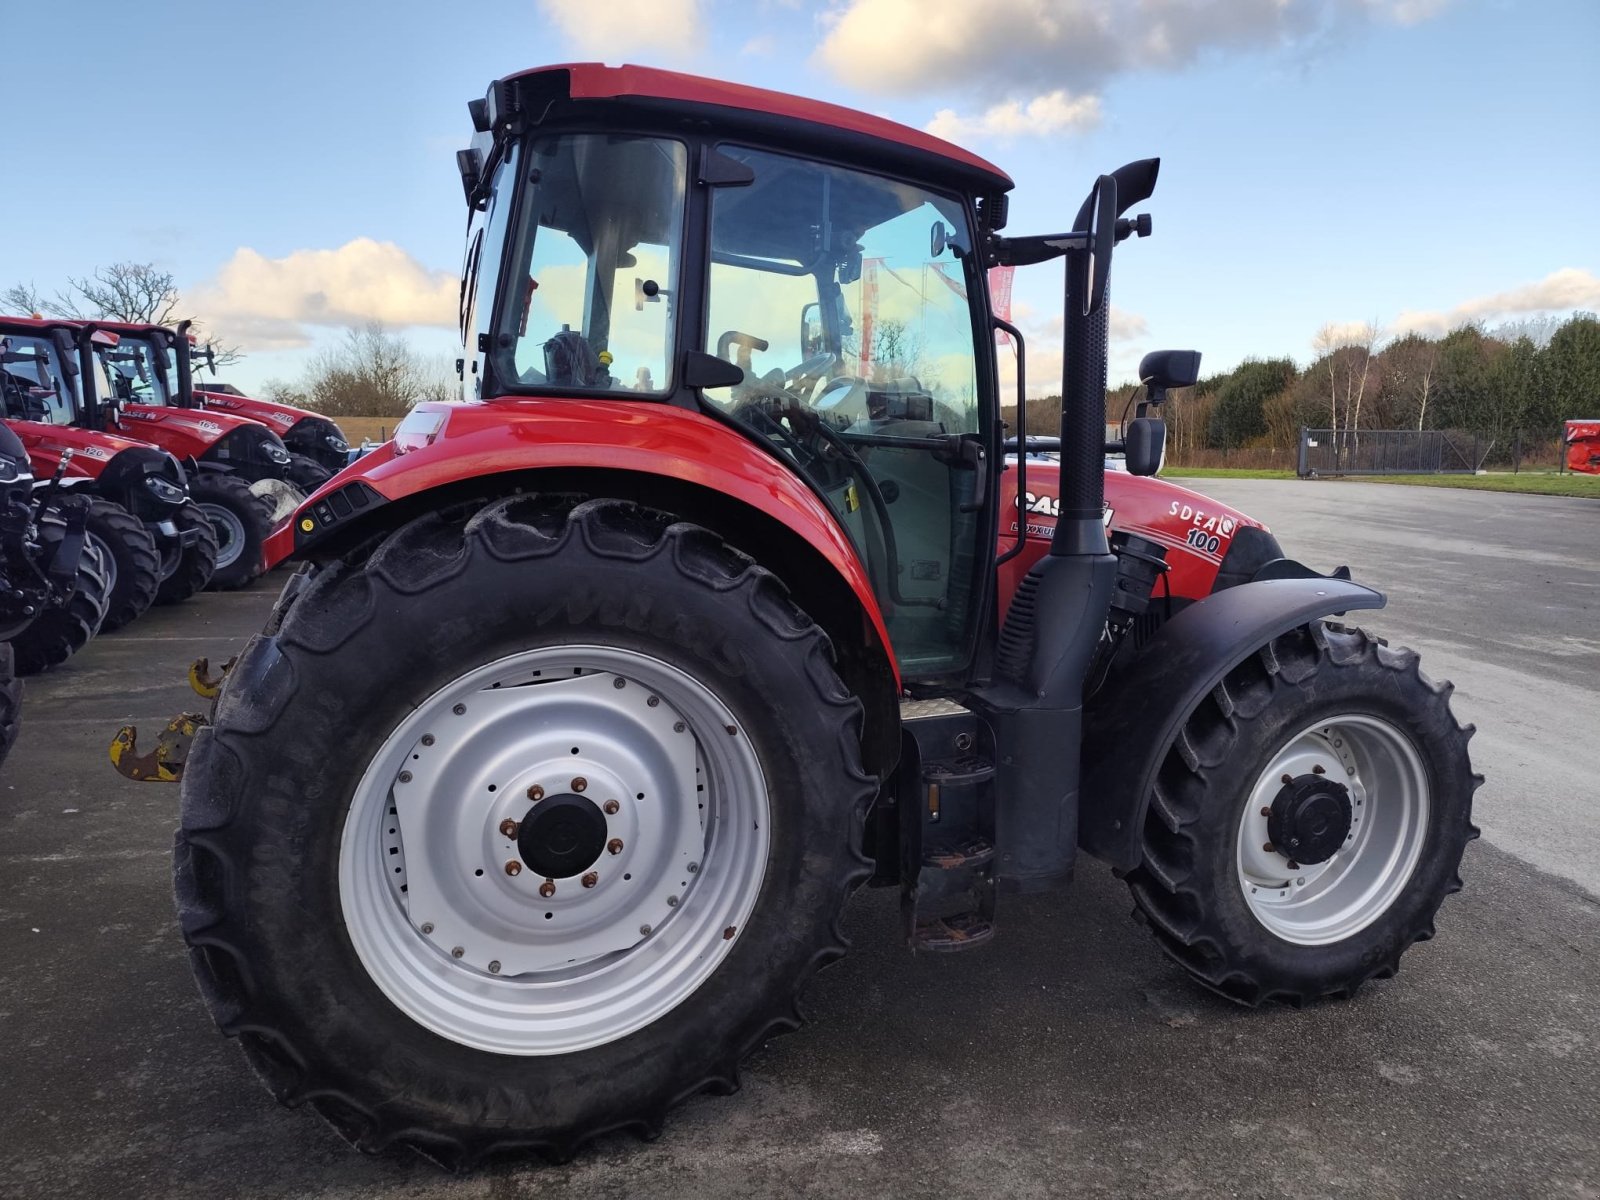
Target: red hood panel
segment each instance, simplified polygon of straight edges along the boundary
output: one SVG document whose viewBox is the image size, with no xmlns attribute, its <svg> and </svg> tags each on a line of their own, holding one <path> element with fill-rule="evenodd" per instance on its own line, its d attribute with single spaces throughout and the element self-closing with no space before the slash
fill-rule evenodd
<svg viewBox="0 0 1600 1200">
<path fill-rule="evenodd" d="M 122 406 L 119 416 L 120 431 L 125 435 L 140 438 L 172 453 L 180 458 L 200 457 L 226 435 L 243 426 L 260 423 L 233 415 L 170 407 L 129 404 Z"/>
<path fill-rule="evenodd" d="M 49 423 L 7 420 L 6 424 L 19 438 L 28 452 L 33 473 L 37 479 L 47 479 L 54 475 L 62 450 L 70 449 L 75 453 L 66 473 L 67 478 L 97 478 L 117 454 L 132 448 L 149 448 L 149 443 L 111 434 L 98 433 L 72 426 L 53 425 Z"/>
<path fill-rule="evenodd" d="M 293 406 L 256 398 L 209 392 L 196 387 L 195 398 L 207 411 L 231 413 L 266 424 L 281 436 L 301 420 L 310 417 L 326 419 L 323 415 Z"/>
</svg>

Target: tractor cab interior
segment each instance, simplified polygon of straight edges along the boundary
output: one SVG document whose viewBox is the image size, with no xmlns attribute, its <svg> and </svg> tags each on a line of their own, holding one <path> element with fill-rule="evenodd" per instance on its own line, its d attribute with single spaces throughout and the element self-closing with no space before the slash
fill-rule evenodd
<svg viewBox="0 0 1600 1200">
<path fill-rule="evenodd" d="M 170 405 L 175 392 L 171 369 L 171 357 L 166 348 L 141 338 L 124 336 L 115 347 L 97 346 L 96 355 L 109 378 L 110 390 L 104 394 L 120 402 L 160 406 Z"/>
<path fill-rule="evenodd" d="M 59 352 L 49 338 L 12 334 L 0 337 L 0 390 L 5 419 L 69 425 L 74 421 L 73 384 L 60 369 Z"/>
</svg>

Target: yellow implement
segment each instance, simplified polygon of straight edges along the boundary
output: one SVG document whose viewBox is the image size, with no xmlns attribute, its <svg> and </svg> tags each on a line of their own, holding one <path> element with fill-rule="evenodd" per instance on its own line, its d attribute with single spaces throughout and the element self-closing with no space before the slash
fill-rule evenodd
<svg viewBox="0 0 1600 1200">
<path fill-rule="evenodd" d="M 131 725 L 121 727 L 110 745 L 110 757 L 113 767 L 128 779 L 144 782 L 176 782 L 181 779 L 190 746 L 197 732 L 210 722 L 207 714 L 181 713 L 170 720 L 158 736 L 155 749 L 145 755 L 138 752 L 136 727 Z M 216 677 L 211 676 L 208 658 L 200 658 L 189 667 L 188 678 L 191 688 L 202 698 L 214 701 L 220 691 L 223 680 L 236 661 L 230 657 Z"/>
</svg>

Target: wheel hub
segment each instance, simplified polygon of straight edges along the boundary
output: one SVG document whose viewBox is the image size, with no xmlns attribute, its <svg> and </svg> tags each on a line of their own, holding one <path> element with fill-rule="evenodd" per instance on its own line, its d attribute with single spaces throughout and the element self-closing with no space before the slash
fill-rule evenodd
<svg viewBox="0 0 1600 1200">
<path fill-rule="evenodd" d="M 538 876 L 557 880 L 580 875 L 595 863 L 606 849 L 608 826 L 601 809 L 587 798 L 572 792 L 544 799 L 533 806 L 518 826 L 517 845 L 521 860 Z"/>
<path fill-rule="evenodd" d="M 1278 851 L 1294 862 L 1312 866 L 1327 861 L 1344 843 L 1351 829 L 1353 810 L 1349 789 L 1324 775 L 1306 774 L 1292 779 L 1283 786 L 1272 803 L 1268 821 L 1268 835 Z"/>
</svg>

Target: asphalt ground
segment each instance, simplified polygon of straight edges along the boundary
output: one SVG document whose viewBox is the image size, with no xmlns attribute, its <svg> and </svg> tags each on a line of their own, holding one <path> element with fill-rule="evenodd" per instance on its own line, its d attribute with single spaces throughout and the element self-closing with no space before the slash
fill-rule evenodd
<svg viewBox="0 0 1600 1200">
<path fill-rule="evenodd" d="M 1342 484 L 1208 480 L 1209 491 L 1270 522 L 1289 550 L 1325 568 L 1343 561 L 1392 597 L 1371 628 L 1422 648 L 1429 671 L 1456 679 L 1459 711 L 1482 727 L 1473 751 L 1490 780 L 1478 797 L 1485 838 L 1468 849 L 1465 891 L 1445 903 L 1435 940 L 1412 949 L 1398 978 L 1368 986 L 1353 1002 L 1242 1011 L 1191 985 L 1131 920 L 1124 886 L 1091 861 L 1067 894 L 1003 901 L 1001 933 L 992 946 L 969 955 L 912 957 L 898 945 L 895 895 L 863 893 L 847 914 L 854 953 L 820 975 L 808 995 L 809 1026 L 772 1043 L 748 1063 L 739 1095 L 689 1103 L 654 1144 L 609 1137 L 565 1166 L 519 1161 L 456 1180 L 415 1159 L 359 1157 L 309 1113 L 280 1110 L 211 1023 L 194 992 L 172 910 L 167 868 L 177 789 L 121 781 L 105 758 L 111 731 L 130 718 L 152 732 L 177 708 L 195 706 L 181 675 L 195 654 L 227 657 L 262 622 L 281 579 L 149 615 L 29 687 L 23 737 L 0 774 L 0 1197 L 522 1197 L 1065 1196 L 1600 1196 L 1600 851 L 1589 767 L 1600 738 L 1600 502 Z"/>
</svg>

